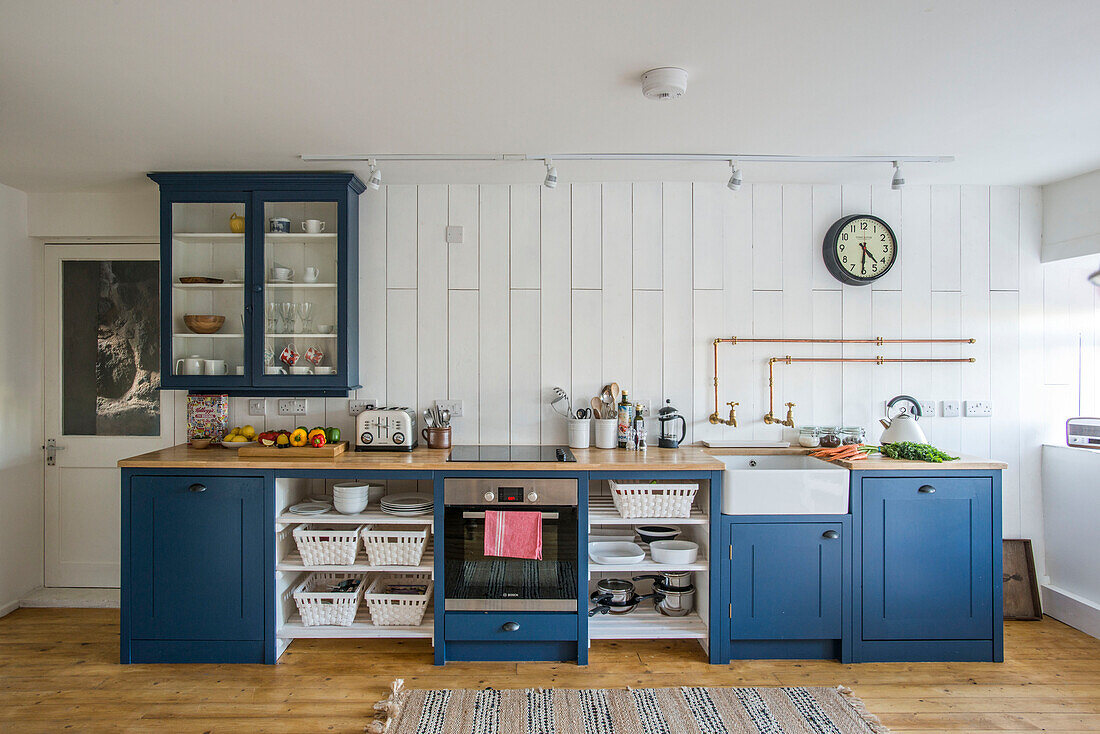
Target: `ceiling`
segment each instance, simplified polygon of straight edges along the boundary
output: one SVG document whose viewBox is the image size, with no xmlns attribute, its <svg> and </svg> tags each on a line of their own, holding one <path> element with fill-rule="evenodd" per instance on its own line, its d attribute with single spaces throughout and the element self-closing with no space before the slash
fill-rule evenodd
<svg viewBox="0 0 1100 734">
<path fill-rule="evenodd" d="M 361 166 L 301 162 L 301 153 L 729 152 L 807 154 L 954 154 L 956 163 L 907 167 L 909 182 L 1046 183 L 1100 167 L 1100 3 L 1093 0 L 800 0 L 590 1 L 286 0 L 0 0 L 0 182 L 28 191 L 106 190 L 135 186 L 149 170 L 337 169 Z M 542 179 L 539 164 L 390 164 L 385 169 L 386 181 Z M 725 179 L 721 164 L 563 164 L 557 166 L 563 181 L 595 176 L 625 179 L 651 176 Z M 803 166 L 746 164 L 745 180 L 889 181 L 889 166 Z M 639 73 L 659 65 L 683 65 L 691 74 L 687 97 L 675 102 L 653 102 L 640 95 Z"/>
</svg>

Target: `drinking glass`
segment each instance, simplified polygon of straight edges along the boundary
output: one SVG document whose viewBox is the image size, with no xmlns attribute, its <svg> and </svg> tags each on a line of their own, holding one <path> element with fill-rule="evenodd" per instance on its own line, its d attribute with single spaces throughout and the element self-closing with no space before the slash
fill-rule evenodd
<svg viewBox="0 0 1100 734">
<path fill-rule="evenodd" d="M 280 331 L 282 333 L 289 334 L 294 333 L 294 324 L 295 304 L 291 302 L 282 302 L 280 306 L 283 321 Z"/>
<path fill-rule="evenodd" d="M 313 302 L 303 302 L 298 304 L 298 314 L 302 323 L 303 331 L 307 333 L 312 332 L 312 322 Z"/>
</svg>

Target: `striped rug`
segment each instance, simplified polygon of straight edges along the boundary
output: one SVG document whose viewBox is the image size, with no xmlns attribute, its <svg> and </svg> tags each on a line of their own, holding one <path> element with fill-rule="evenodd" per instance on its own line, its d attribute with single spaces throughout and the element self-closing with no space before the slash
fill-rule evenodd
<svg viewBox="0 0 1100 734">
<path fill-rule="evenodd" d="M 407 690 L 396 680 L 390 698 L 376 705 L 377 717 L 365 730 L 379 734 L 824 734 L 884 734 L 888 732 L 847 689 L 818 687 L 708 688 L 699 687 L 628 689 Z"/>
</svg>

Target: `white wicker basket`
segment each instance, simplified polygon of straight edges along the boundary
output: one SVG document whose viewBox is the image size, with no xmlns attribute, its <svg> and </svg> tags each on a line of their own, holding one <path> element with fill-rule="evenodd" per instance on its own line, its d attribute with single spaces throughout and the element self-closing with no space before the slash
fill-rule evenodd
<svg viewBox="0 0 1100 734">
<path fill-rule="evenodd" d="M 309 626 L 331 625 L 340 626 L 348 626 L 353 623 L 367 584 L 367 574 L 355 574 L 328 572 L 312 572 L 295 590 L 293 595 L 304 625 Z M 353 592 L 329 592 L 328 588 L 348 578 L 360 580 L 358 587 Z"/>
<path fill-rule="evenodd" d="M 423 620 L 433 589 L 433 584 L 430 573 L 410 573 L 408 574 L 384 574 L 376 576 L 364 594 L 364 601 L 368 606 L 373 624 L 379 626 L 419 626 Z M 422 594 L 394 594 L 384 593 L 387 588 L 394 584 L 422 584 L 427 587 Z"/>
<path fill-rule="evenodd" d="M 689 518 L 694 497 L 698 490 L 698 484 L 682 483 L 621 483 L 609 479 L 610 487 L 615 508 L 623 518 Z"/>
<path fill-rule="evenodd" d="M 309 566 L 338 565 L 351 565 L 355 563 L 360 533 L 369 526 L 364 525 L 356 527 L 313 524 L 307 524 L 296 526 L 292 533 L 304 565 Z"/>
<path fill-rule="evenodd" d="M 375 566 L 418 566 L 421 562 L 427 543 L 430 527 L 421 525 L 415 526 L 394 525 L 371 528 L 370 526 L 364 527 L 360 533 L 369 564 Z"/>
</svg>

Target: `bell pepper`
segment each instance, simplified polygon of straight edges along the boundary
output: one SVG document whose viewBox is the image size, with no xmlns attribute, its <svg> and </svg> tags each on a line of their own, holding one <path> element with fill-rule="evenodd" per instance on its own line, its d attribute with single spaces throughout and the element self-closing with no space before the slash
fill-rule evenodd
<svg viewBox="0 0 1100 734">
<path fill-rule="evenodd" d="M 308 435 L 305 429 L 301 428 L 296 428 L 290 435 L 289 444 L 294 447 L 303 447 L 307 445 L 308 439 Z"/>
<path fill-rule="evenodd" d="M 329 443 L 336 443 L 340 441 L 341 435 L 340 429 L 337 427 L 328 427 L 326 430 L 326 438 Z"/>
<path fill-rule="evenodd" d="M 311 446 L 317 448 L 323 447 L 326 443 L 326 439 L 324 433 L 320 432 L 315 434 L 310 440 Z"/>
<path fill-rule="evenodd" d="M 311 444 L 316 436 L 325 436 L 324 428 L 317 428 L 312 429 L 308 433 L 308 439 Z"/>
</svg>

